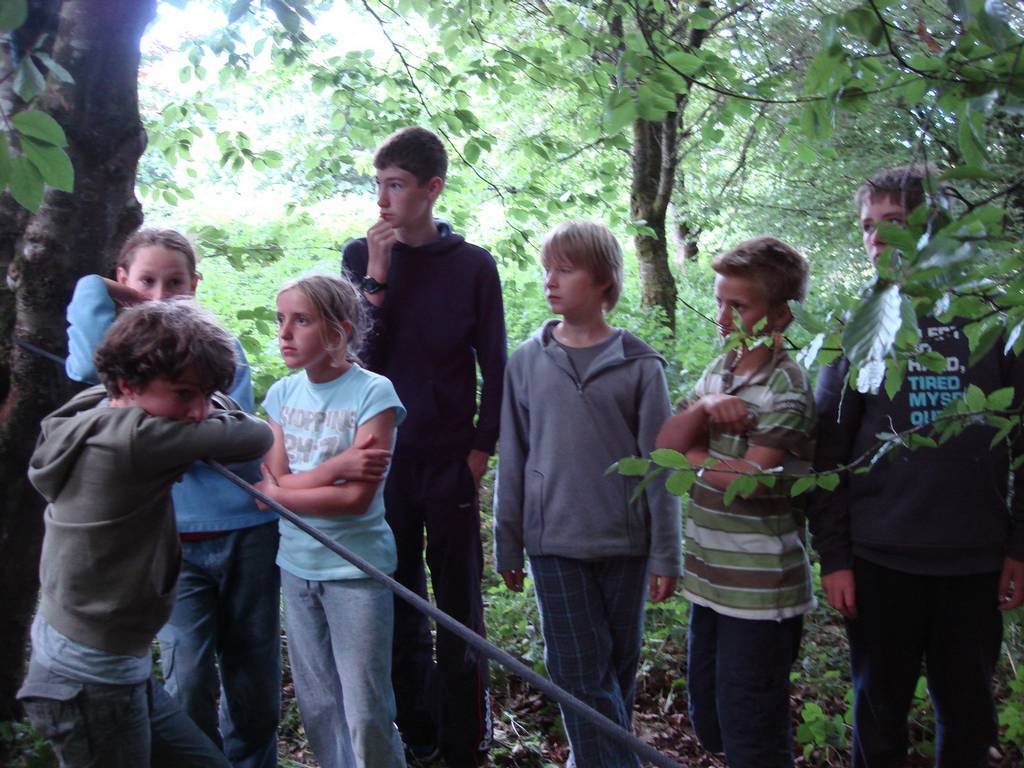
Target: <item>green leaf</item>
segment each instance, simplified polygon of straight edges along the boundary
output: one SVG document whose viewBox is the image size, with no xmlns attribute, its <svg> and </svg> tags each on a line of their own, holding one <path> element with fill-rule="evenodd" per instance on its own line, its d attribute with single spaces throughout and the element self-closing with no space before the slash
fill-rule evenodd
<svg viewBox="0 0 1024 768">
<path fill-rule="evenodd" d="M 985 161 L 985 150 L 974 128 L 971 111 L 966 111 L 960 118 L 958 128 L 958 145 L 962 155 L 967 164 L 973 166 L 982 166 Z"/>
<path fill-rule="evenodd" d="M 997 181 L 1001 179 L 1000 175 L 979 166 L 967 165 L 961 165 L 957 167 L 947 170 L 938 177 L 942 180 L 980 179 Z"/>
<path fill-rule="evenodd" d="M 990 442 L 990 449 L 1003 442 L 1015 428 L 1019 426 L 1016 422 L 1010 421 L 1011 422 L 1005 425 L 995 434 Z"/>
<path fill-rule="evenodd" d="M 1011 387 L 1005 387 L 990 393 L 986 399 L 987 407 L 994 410 L 1006 410 L 1011 406 L 1014 395 L 1014 389 Z"/>
<path fill-rule="evenodd" d="M 700 8 L 690 18 L 691 27 L 695 29 L 707 29 L 716 20 L 717 16 L 715 12 L 709 8 Z M 697 18 L 707 23 L 707 26 L 697 26 L 702 22 L 696 22 Z"/>
<path fill-rule="evenodd" d="M 27 110 L 16 114 L 10 121 L 21 134 L 43 143 L 59 147 L 63 147 L 67 145 L 66 135 L 63 129 L 52 116 L 44 112 L 36 110 Z"/>
<path fill-rule="evenodd" d="M 301 29 L 301 18 L 281 0 L 268 0 L 270 6 L 273 11 L 284 28 L 291 34 L 298 34 Z"/>
<path fill-rule="evenodd" d="M 817 94 L 829 87 L 832 76 L 843 69 L 841 59 L 829 50 L 829 46 L 823 46 L 822 51 L 817 54 L 805 71 L 802 88 L 802 94 Z M 834 25 L 832 31 L 834 35 Z"/>
<path fill-rule="evenodd" d="M 643 476 L 647 471 L 649 464 L 647 460 L 636 457 L 627 457 L 619 461 L 617 467 L 619 474 L 626 476 Z"/>
<path fill-rule="evenodd" d="M 911 433 L 908 437 L 909 445 L 912 450 L 915 450 L 922 447 L 933 448 L 937 447 L 937 443 L 933 438 L 917 433 Z"/>
<path fill-rule="evenodd" d="M 24 56 L 17 68 L 13 87 L 18 96 L 26 102 L 32 101 L 42 90 L 45 86 L 45 78 L 36 66 L 31 56 Z"/>
<path fill-rule="evenodd" d="M 671 449 L 656 449 L 651 452 L 650 456 L 652 461 L 659 466 L 674 469 L 680 469 L 689 468 L 692 466 L 683 454 L 678 451 Z"/>
<path fill-rule="evenodd" d="M 872 365 L 864 382 L 858 377 L 858 390 L 864 383 L 870 389 L 877 389 L 885 369 L 878 370 L 878 366 L 891 349 L 903 321 L 901 309 L 902 299 L 899 286 L 895 284 L 886 285 L 879 283 L 874 289 L 868 299 L 856 309 L 844 328 L 842 346 L 852 364 L 863 371 Z"/>
<path fill-rule="evenodd" d="M 833 131 L 832 114 L 828 102 L 818 101 L 807 104 L 801 112 L 800 119 L 801 127 L 805 135 L 813 141 L 821 141 L 829 138 Z"/>
<path fill-rule="evenodd" d="M 836 472 L 817 476 L 816 484 L 820 487 L 828 491 L 833 491 L 839 486 L 840 478 Z"/>
<path fill-rule="evenodd" d="M 64 150 L 59 147 L 39 142 L 25 136 L 22 140 L 22 149 L 30 162 L 37 168 L 45 183 L 56 189 L 66 192 L 73 192 L 74 184 L 74 171 L 70 159 Z"/>
<path fill-rule="evenodd" d="M 463 152 L 466 163 L 473 164 L 480 158 L 480 144 L 473 140 L 466 141 Z"/>
<path fill-rule="evenodd" d="M 236 0 L 228 11 L 228 23 L 231 24 L 235 22 L 247 14 L 251 5 L 251 0 Z"/>
<path fill-rule="evenodd" d="M 894 400 L 902 387 L 904 382 L 908 367 L 907 360 L 903 358 L 895 359 L 890 357 L 885 366 L 885 391 L 890 400 Z"/>
<path fill-rule="evenodd" d="M 305 0 L 292 0 L 292 6 L 299 15 L 311 24 L 315 23 L 315 18 L 305 5 Z"/>
<path fill-rule="evenodd" d="M 43 198 L 43 180 L 37 168 L 22 154 L 13 159 L 10 186 L 10 193 L 18 203 L 30 211 L 34 212 L 38 210 Z"/>
<path fill-rule="evenodd" d="M 634 504 L 641 496 L 650 482 L 656 478 L 665 469 L 659 468 L 648 474 L 637 484 L 632 493 L 629 500 L 630 504 Z"/>
<path fill-rule="evenodd" d="M 28 9 L 27 6 L 27 0 L 0 0 L 0 31 L 9 32 L 14 30 L 23 25 L 27 18 Z"/>
<path fill-rule="evenodd" d="M 67 83 L 73 83 L 74 79 L 70 73 L 62 66 L 52 59 L 52 57 L 44 52 L 39 51 L 31 54 L 37 59 L 46 67 L 49 72 L 62 82 Z"/>
<path fill-rule="evenodd" d="M 10 181 L 12 170 L 12 160 L 6 132 L 0 131 L 0 190 L 6 187 Z"/>
<path fill-rule="evenodd" d="M 799 160 L 804 163 L 809 164 L 816 162 L 818 158 L 817 154 L 812 146 L 804 143 L 799 143 L 796 148 L 796 152 Z"/>
<path fill-rule="evenodd" d="M 788 305 L 794 318 L 797 322 L 801 326 L 811 333 L 823 333 L 828 330 L 827 326 L 808 312 L 802 303 L 795 300 L 788 300 Z"/>
<path fill-rule="evenodd" d="M 739 476 L 730 482 L 723 495 L 723 502 L 725 506 L 731 505 L 737 495 L 745 485 L 744 481 L 747 476 Z"/>
<path fill-rule="evenodd" d="M 908 255 L 913 254 L 917 248 L 917 240 L 913 233 L 903 226 L 883 222 L 878 224 L 878 233 L 884 242 L 888 245 L 903 251 Z"/>
<path fill-rule="evenodd" d="M 805 476 L 796 479 L 793 484 L 790 490 L 790 496 L 795 497 L 812 490 L 816 485 L 816 480 L 814 476 Z"/>
<path fill-rule="evenodd" d="M 676 70 L 680 73 L 686 76 L 691 76 L 695 75 L 705 66 L 705 62 L 700 57 L 686 51 L 679 50 L 668 54 L 665 58 L 668 63 Z"/>
<path fill-rule="evenodd" d="M 968 408 L 972 411 L 979 411 L 985 409 L 986 399 L 984 392 L 976 384 L 970 384 L 966 393 L 965 398 Z"/>
<path fill-rule="evenodd" d="M 463 125 L 473 129 L 479 128 L 479 122 L 476 117 L 471 111 L 464 109 L 455 109 L 453 114 L 463 123 Z"/>
<path fill-rule="evenodd" d="M 673 473 L 666 479 L 666 489 L 675 496 L 683 497 L 687 494 L 696 481 L 696 472 L 684 470 Z"/>
<path fill-rule="evenodd" d="M 1002 335 L 1003 327 L 998 317 L 987 317 L 980 321 L 969 323 L 964 329 L 968 339 L 971 352 L 968 364 L 973 365 L 989 352 Z"/>
<path fill-rule="evenodd" d="M 636 105 L 627 89 L 614 92 L 610 98 L 605 111 L 605 130 L 607 134 L 612 135 L 619 132 L 636 118 Z"/>
<path fill-rule="evenodd" d="M 839 16 L 839 23 L 844 26 L 853 34 L 866 40 L 872 45 L 878 45 L 884 34 L 877 17 L 873 11 L 864 6 L 859 6 Z"/>
<path fill-rule="evenodd" d="M 917 355 L 915 359 L 918 363 L 930 371 L 938 373 L 944 372 L 947 367 L 947 361 L 945 356 L 938 352 L 933 350 L 928 350 L 930 351 Z"/>
</svg>

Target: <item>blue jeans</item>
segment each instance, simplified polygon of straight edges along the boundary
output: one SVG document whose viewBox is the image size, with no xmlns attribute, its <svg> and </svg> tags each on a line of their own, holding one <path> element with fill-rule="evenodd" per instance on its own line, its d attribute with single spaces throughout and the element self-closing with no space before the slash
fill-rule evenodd
<svg viewBox="0 0 1024 768">
<path fill-rule="evenodd" d="M 403 745 L 394 721 L 395 701 L 390 678 L 393 617 L 393 595 L 387 588 L 369 579 L 318 581 L 303 580 L 285 571 L 282 575 L 289 657 L 300 714 L 310 744 L 322 768 L 405 768 Z"/>
<path fill-rule="evenodd" d="M 690 718 L 696 735 L 704 748 L 712 752 L 724 752 L 730 768 L 791 768 L 793 764 L 790 708 L 789 704 L 790 670 L 798 655 L 803 619 L 799 616 L 780 621 L 739 619 L 720 614 L 712 609 L 694 604 L 692 608 L 688 641 L 688 681 Z"/>
<path fill-rule="evenodd" d="M 545 661 L 552 681 L 624 728 L 630 730 L 636 675 L 642 640 L 647 561 L 644 557 L 616 557 L 592 561 L 549 556 L 530 556 L 530 571 L 534 580 L 545 642 Z M 572 753 L 571 763 L 579 768 L 639 768 L 639 759 L 629 748 L 602 734 L 597 727 L 570 710 L 561 710 Z"/>
<path fill-rule="evenodd" d="M 158 633 L 161 649 L 161 663 L 168 691 L 210 739 L 223 749 L 234 768 L 273 768 L 277 762 L 277 730 L 281 688 L 279 570 L 275 563 L 278 539 L 277 522 L 232 531 L 211 539 L 183 543 L 183 563 L 177 586 L 177 600 L 170 619 Z"/>
<path fill-rule="evenodd" d="M 854 570 L 858 618 L 847 623 L 855 698 L 854 713 L 853 764 L 856 768 L 897 768 L 905 763 L 908 744 L 908 714 L 923 662 L 936 715 L 936 765 L 940 768 L 979 768 L 988 764 L 988 748 L 997 741 L 996 713 L 991 685 L 1001 645 L 1002 619 L 997 607 L 999 573 L 952 576 L 927 576 L 904 573 L 855 557 Z"/>
<path fill-rule="evenodd" d="M 160 684 L 151 677 L 145 682 L 132 685 L 110 685 L 79 682 L 32 663 L 19 695 L 31 725 L 53 746 L 62 768 L 137 768 L 151 765 L 160 768 L 230 768 L 230 764 L 221 752 L 186 715 Z"/>
</svg>

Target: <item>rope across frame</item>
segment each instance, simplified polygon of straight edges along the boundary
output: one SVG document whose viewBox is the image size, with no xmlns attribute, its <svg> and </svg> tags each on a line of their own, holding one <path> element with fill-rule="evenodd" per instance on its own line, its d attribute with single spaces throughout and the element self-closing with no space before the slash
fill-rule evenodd
<svg viewBox="0 0 1024 768">
<path fill-rule="evenodd" d="M 334 541 L 293 512 L 261 492 L 249 483 L 216 461 L 207 460 L 208 465 L 231 482 L 274 510 L 277 514 L 387 588 L 399 597 L 477 650 L 519 676 L 558 703 L 591 722 L 606 735 L 634 751 L 639 757 L 660 768 L 687 768 L 641 740 L 636 736 L 476 633 L 393 579 L 352 551 Z"/>
</svg>

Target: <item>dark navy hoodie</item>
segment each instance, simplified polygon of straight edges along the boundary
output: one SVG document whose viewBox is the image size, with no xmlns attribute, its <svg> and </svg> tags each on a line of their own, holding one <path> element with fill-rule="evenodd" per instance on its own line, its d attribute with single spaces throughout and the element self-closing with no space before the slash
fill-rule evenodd
<svg viewBox="0 0 1024 768">
<path fill-rule="evenodd" d="M 507 353 L 502 296 L 497 267 L 489 252 L 467 242 L 446 223 L 438 220 L 439 238 L 416 248 L 398 242 L 393 246 L 385 302 L 380 308 L 367 303 L 371 324 L 360 356 L 369 369 L 390 378 L 409 415 L 398 431 L 396 451 L 402 454 L 441 458 L 463 458 L 472 448 L 493 454 L 498 434 L 503 376 Z M 368 255 L 366 238 L 351 240 L 343 250 L 342 268 L 351 278 L 360 278 L 366 274 Z M 482 375 L 478 413 L 477 408 L 477 363 Z"/>
</svg>

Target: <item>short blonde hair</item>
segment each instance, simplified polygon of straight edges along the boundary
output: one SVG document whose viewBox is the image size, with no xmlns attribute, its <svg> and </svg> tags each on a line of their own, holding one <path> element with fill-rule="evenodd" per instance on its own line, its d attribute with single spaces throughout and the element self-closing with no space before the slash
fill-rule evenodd
<svg viewBox="0 0 1024 768">
<path fill-rule="evenodd" d="M 541 263 L 545 268 L 555 263 L 566 262 L 586 270 L 597 283 L 609 283 L 604 293 L 605 309 L 609 311 L 615 307 L 622 292 L 623 274 L 623 258 L 621 248 L 613 233 L 604 225 L 586 220 L 571 220 L 555 226 L 544 238 L 541 244 Z"/>
<path fill-rule="evenodd" d="M 791 299 L 801 303 L 805 297 L 809 273 L 808 261 L 796 248 L 774 237 L 763 235 L 742 242 L 734 247 L 715 256 L 711 266 L 715 272 L 722 275 L 739 277 L 759 282 L 763 287 L 765 297 L 770 307 L 782 305 Z"/>
</svg>

